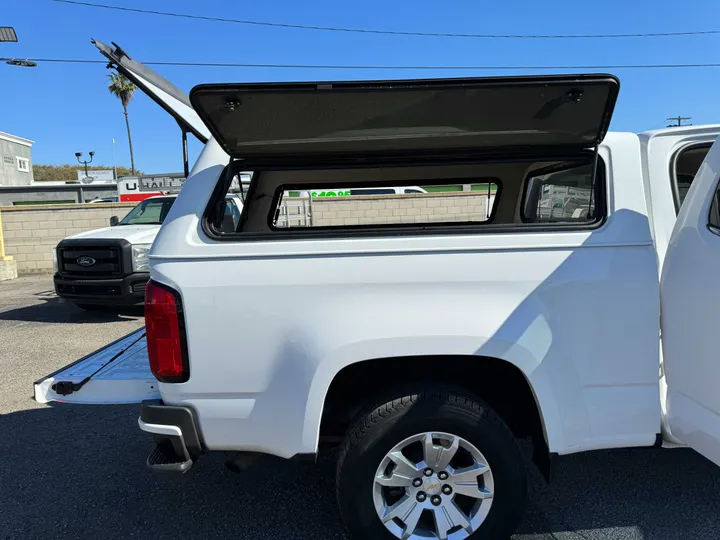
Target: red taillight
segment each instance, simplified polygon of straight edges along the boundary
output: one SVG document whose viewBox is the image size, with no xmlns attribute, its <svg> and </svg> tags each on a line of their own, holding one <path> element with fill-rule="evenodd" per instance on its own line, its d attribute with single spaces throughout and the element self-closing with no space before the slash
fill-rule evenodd
<svg viewBox="0 0 720 540">
<path fill-rule="evenodd" d="M 145 321 L 149 360 L 152 373 L 161 382 L 184 382 L 188 380 L 189 374 L 181 298 L 177 292 L 163 285 L 150 281 L 147 285 L 145 295 Z"/>
</svg>

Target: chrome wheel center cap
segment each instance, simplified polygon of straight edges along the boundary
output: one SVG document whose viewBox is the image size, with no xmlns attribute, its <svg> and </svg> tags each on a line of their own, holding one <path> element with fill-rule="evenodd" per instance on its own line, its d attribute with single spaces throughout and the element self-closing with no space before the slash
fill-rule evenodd
<svg viewBox="0 0 720 540">
<path fill-rule="evenodd" d="M 495 485 L 492 472 L 483 454 L 473 445 L 461 437 L 446 432 L 423 432 L 406 438 L 390 449 L 379 464 L 375 474 L 373 486 L 373 501 L 378 518 L 393 537 L 403 540 L 456 539 L 466 538 L 476 532 L 488 516 L 494 497 Z M 455 503 L 456 494 L 464 496 L 462 508 Z M 451 487 L 446 495 L 441 491 L 444 485 Z M 408 454 L 418 458 L 420 447 L 422 451 L 421 459 L 411 459 Z M 432 515 L 423 519 L 425 513 Z"/>
<path fill-rule="evenodd" d="M 424 479 L 422 490 L 430 496 L 440 494 L 442 486 L 442 481 L 439 480 L 436 475 L 432 476 Z"/>
</svg>

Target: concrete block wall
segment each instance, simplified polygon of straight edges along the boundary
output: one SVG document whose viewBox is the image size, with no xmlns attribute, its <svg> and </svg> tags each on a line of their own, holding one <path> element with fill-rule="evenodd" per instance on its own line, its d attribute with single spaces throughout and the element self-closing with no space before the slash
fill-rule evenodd
<svg viewBox="0 0 720 540">
<path fill-rule="evenodd" d="M 278 226 L 302 226 L 333 226 L 398 223 L 422 223 L 456 221 L 482 221 L 486 219 L 488 198 L 486 193 L 470 192 L 444 192 L 440 193 L 391 195 L 369 195 L 307 200 L 300 198 L 286 199 L 286 207 Z M 2 232 L 5 243 L 5 253 L 16 261 L 18 274 L 51 273 L 53 267 L 52 250 L 62 239 L 73 234 L 109 226 L 110 216 L 124 217 L 137 203 L 95 203 L 90 204 L 5 207 L 1 209 Z"/>
<path fill-rule="evenodd" d="M 439 192 L 441 193 L 418 194 L 354 196 L 312 200 L 311 213 L 313 226 L 333 226 L 375 224 L 380 224 L 483 221 L 487 219 L 488 198 L 487 193 L 469 192 Z M 290 225 L 293 226 L 293 214 L 289 210 Z"/>
<path fill-rule="evenodd" d="M 25 206 L 4 208 L 0 209 L 3 235 L 5 244 L 5 254 L 12 257 L 17 263 L 18 274 L 51 273 L 53 267 L 52 250 L 62 239 L 73 234 L 108 226 L 110 217 L 116 215 L 121 219 L 138 203 L 92 203 L 94 204 Z"/>
</svg>

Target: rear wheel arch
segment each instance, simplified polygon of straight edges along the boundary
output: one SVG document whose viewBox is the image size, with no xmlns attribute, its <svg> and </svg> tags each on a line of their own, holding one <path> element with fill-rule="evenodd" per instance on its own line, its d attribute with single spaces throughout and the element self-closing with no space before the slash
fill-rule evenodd
<svg viewBox="0 0 720 540">
<path fill-rule="evenodd" d="M 535 452 L 535 460 L 546 478 L 550 477 L 549 448 L 549 437 L 541 403 L 530 380 L 521 369 L 509 361 L 493 357 L 466 355 L 430 355 L 367 359 L 352 363 L 343 367 L 336 372 L 327 386 L 321 408 L 321 420 L 317 430 L 318 442 L 336 443 L 340 441 L 356 418 L 405 386 L 420 383 L 434 383 L 441 387 L 458 389 L 481 399 L 489 404 L 510 428 L 517 438 L 532 436 Z"/>
</svg>

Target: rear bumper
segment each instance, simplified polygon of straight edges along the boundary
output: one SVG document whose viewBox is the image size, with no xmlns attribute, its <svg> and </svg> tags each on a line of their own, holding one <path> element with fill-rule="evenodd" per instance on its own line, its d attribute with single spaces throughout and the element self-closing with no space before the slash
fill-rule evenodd
<svg viewBox="0 0 720 540">
<path fill-rule="evenodd" d="M 144 290 L 149 277 L 149 273 L 134 273 L 121 278 L 97 279 L 77 279 L 64 277 L 57 272 L 54 276 L 54 285 L 56 294 L 61 297 L 79 303 L 105 305 L 141 305 L 144 301 Z"/>
<path fill-rule="evenodd" d="M 190 408 L 164 405 L 160 399 L 142 402 L 140 417 L 138 421 L 140 429 L 153 437 L 156 446 L 151 452 L 147 460 L 148 467 L 158 472 L 175 473 L 186 473 L 203 452 L 202 445 L 193 412 Z"/>
</svg>

